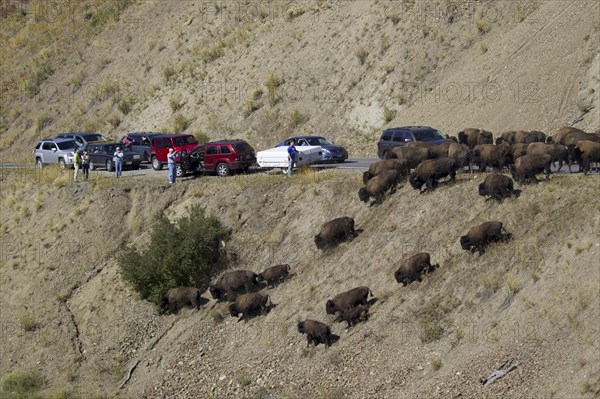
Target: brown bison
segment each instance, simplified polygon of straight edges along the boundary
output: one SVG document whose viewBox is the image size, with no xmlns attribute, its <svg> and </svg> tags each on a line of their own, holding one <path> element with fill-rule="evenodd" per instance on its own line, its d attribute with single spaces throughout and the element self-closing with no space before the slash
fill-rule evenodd
<svg viewBox="0 0 600 399">
<path fill-rule="evenodd" d="M 352 241 L 356 234 L 354 227 L 354 219 L 350 217 L 339 217 L 323 224 L 318 234 L 314 236 L 314 241 L 317 248 L 322 249 L 336 245 L 343 241 Z"/>
<path fill-rule="evenodd" d="M 386 159 L 384 160 L 378 161 L 370 165 L 369 169 L 363 173 L 363 183 L 366 185 L 368 181 L 374 177 L 379 175 L 385 171 L 390 170 L 395 170 L 402 174 L 407 172 L 406 162 L 404 160 L 396 159 Z"/>
<path fill-rule="evenodd" d="M 276 283 L 286 280 L 284 279 L 289 275 L 290 267 L 287 263 L 270 267 L 266 269 L 262 272 L 257 275 L 257 282 L 260 283 L 266 280 L 267 286 L 275 287 Z"/>
<path fill-rule="evenodd" d="M 547 137 L 546 142 L 548 143 L 565 144 L 564 139 L 568 136 L 573 133 L 578 132 L 585 133 L 581 130 L 576 128 L 570 127 L 563 127 L 558 130 L 552 135 Z"/>
<path fill-rule="evenodd" d="M 509 144 L 492 145 L 494 144 L 484 144 L 482 145 L 477 145 L 474 149 L 474 154 L 473 161 L 477 164 L 480 171 L 485 172 L 487 167 L 490 166 L 499 170 L 509 165 L 510 161 L 509 148 Z"/>
<path fill-rule="evenodd" d="M 342 312 L 347 309 L 352 308 L 360 304 L 363 305 L 368 305 L 368 299 L 369 295 L 373 296 L 371 290 L 365 286 L 360 286 L 339 294 L 326 302 L 326 314 L 333 314 L 338 311 Z"/>
<path fill-rule="evenodd" d="M 167 310 L 171 313 L 177 313 L 182 308 L 188 305 L 199 310 L 201 301 L 201 294 L 199 289 L 194 287 L 179 286 L 174 288 L 169 289 L 165 295 L 160 298 L 159 303 L 160 308 Z"/>
<path fill-rule="evenodd" d="M 578 141 L 576 145 L 568 145 L 569 151 L 574 159 L 578 162 L 582 171 L 586 174 L 591 170 L 591 162 L 600 162 L 600 143 L 587 140 L 582 140 Z"/>
<path fill-rule="evenodd" d="M 458 142 L 466 145 L 473 149 L 477 144 L 493 144 L 493 135 L 491 132 L 480 129 L 472 128 L 467 128 L 462 131 L 458 133 Z"/>
<path fill-rule="evenodd" d="M 332 335 L 330 327 L 324 323 L 317 321 L 308 319 L 297 323 L 297 328 L 299 333 L 307 335 L 307 348 L 312 342 L 316 347 L 320 342 L 328 347 L 331 345 L 331 341 Z"/>
<path fill-rule="evenodd" d="M 471 227 L 465 236 L 460 236 L 460 242 L 462 249 L 472 252 L 478 250 L 480 257 L 484 252 L 484 246 L 491 242 L 508 240 L 512 238 L 512 234 L 507 232 L 503 227 L 501 222 L 497 221 L 489 221 L 479 225 Z M 506 232 L 503 235 L 502 231 Z"/>
<path fill-rule="evenodd" d="M 347 327 L 349 328 L 353 325 L 362 320 L 366 321 L 368 319 L 368 315 L 369 307 L 365 305 L 358 305 L 348 309 L 343 310 L 341 314 L 336 321 L 347 321 Z"/>
<path fill-rule="evenodd" d="M 228 301 L 233 301 L 239 292 L 247 293 L 252 289 L 257 282 L 257 275 L 253 272 L 245 270 L 238 270 L 227 272 L 220 276 L 215 283 L 209 286 L 209 290 L 213 298 L 219 300 L 224 298 L 225 294 Z"/>
<path fill-rule="evenodd" d="M 511 164 L 515 164 L 513 163 L 520 157 L 527 154 L 527 150 L 530 143 L 516 143 L 511 146 L 509 150 L 509 154 L 511 159 Z"/>
<path fill-rule="evenodd" d="M 484 182 L 479 184 L 478 191 L 480 196 L 488 196 L 497 200 L 500 201 L 505 198 L 512 196 L 518 197 L 522 191 L 514 189 L 513 180 L 507 176 L 496 174 L 492 174 L 485 177 Z"/>
<path fill-rule="evenodd" d="M 516 131 L 515 136 L 514 143 L 525 143 L 542 142 L 542 143 L 546 141 L 546 134 L 542 132 L 538 131 Z"/>
<path fill-rule="evenodd" d="M 562 169 L 563 163 L 565 162 L 568 164 L 569 172 L 571 172 L 571 163 L 569 160 L 569 151 L 565 145 L 557 144 L 553 143 L 549 144 L 539 142 L 529 143 L 527 149 L 527 154 L 549 154 L 552 158 L 552 162 L 554 163 L 558 162 L 558 170 Z"/>
<path fill-rule="evenodd" d="M 406 286 L 414 281 L 422 281 L 421 273 L 430 273 L 440 266 L 438 264 L 432 266 L 429 253 L 419 253 L 408 258 L 402 261 L 400 266 L 394 274 L 396 281 L 404 286 Z"/>
<path fill-rule="evenodd" d="M 406 171 L 416 168 L 421 162 L 425 160 L 430 159 L 430 153 L 429 149 L 421 147 L 407 146 L 394 147 L 387 155 L 388 159 L 398 159 L 405 163 Z"/>
<path fill-rule="evenodd" d="M 395 193 L 400 177 L 400 173 L 395 170 L 386 170 L 368 181 L 365 186 L 358 190 L 358 195 L 360 200 L 367 203 L 371 197 L 374 197 L 374 201 L 369 205 L 382 204 L 384 195 L 388 190 L 391 194 Z"/>
<path fill-rule="evenodd" d="M 441 156 L 441 147 L 438 145 L 429 142 L 419 141 L 412 141 L 405 144 L 405 147 L 408 148 L 412 147 L 425 148 L 428 150 L 428 159 L 433 159 L 438 157 Z"/>
<path fill-rule="evenodd" d="M 473 152 L 467 145 L 463 144 L 456 143 L 452 143 L 448 149 L 448 157 L 449 157 L 455 160 L 458 169 L 463 170 L 467 165 L 470 172 L 473 172 L 471 165 L 472 160 L 473 156 Z"/>
<path fill-rule="evenodd" d="M 242 315 L 238 321 L 249 317 L 268 312 L 271 305 L 269 296 L 258 293 L 250 293 L 244 294 L 236 298 L 235 302 L 229 305 L 229 312 L 232 317 L 237 317 L 241 313 Z"/>
<path fill-rule="evenodd" d="M 509 131 L 502 133 L 496 140 L 496 145 L 498 145 L 502 143 L 507 143 L 511 145 L 515 144 L 515 139 L 516 131 Z"/>
<path fill-rule="evenodd" d="M 550 179 L 552 158 L 549 154 L 532 154 L 519 157 L 512 168 L 512 178 L 521 183 L 537 182 L 536 174 L 544 172 L 546 175 L 546 179 Z"/>
<path fill-rule="evenodd" d="M 448 157 L 443 157 L 437 159 L 427 160 L 418 165 L 414 173 L 410 175 L 409 180 L 412 187 L 417 190 L 422 188 L 423 184 L 427 187 L 423 190 L 420 193 L 433 190 L 437 184 L 439 179 L 450 175 L 450 181 L 453 182 L 455 180 L 457 167 L 455 160 Z"/>
</svg>

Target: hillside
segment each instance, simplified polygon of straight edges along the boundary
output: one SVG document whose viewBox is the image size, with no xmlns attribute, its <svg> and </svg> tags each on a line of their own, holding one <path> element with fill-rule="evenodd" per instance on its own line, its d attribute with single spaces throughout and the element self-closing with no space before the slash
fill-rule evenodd
<svg viewBox="0 0 600 399">
<path fill-rule="evenodd" d="M 2 184 L 11 192 L 2 201 L 5 267 L 1 270 L 2 323 L 6 328 L 0 372 L 37 369 L 46 376 L 50 390 L 63 389 L 89 397 L 212 397 L 444 397 L 592 397 L 600 391 L 597 323 L 599 306 L 599 185 L 595 176 L 555 175 L 550 182 L 524 187 L 522 197 L 497 204 L 475 196 L 480 176 L 460 175 L 457 185 L 441 187 L 433 194 L 421 195 L 406 185 L 378 207 L 370 208 L 357 199 L 360 174 L 323 172 L 297 176 L 290 180 L 278 175 L 190 179 L 165 190 L 162 181 L 101 179 L 81 186 L 62 186 L 61 177 L 39 181 L 7 174 Z M 187 205 L 199 203 L 233 230 L 225 249 L 235 260 L 234 267 L 259 271 L 270 265 L 287 261 L 296 275 L 279 287 L 266 291 L 277 305 L 268 315 L 237 324 L 228 314 L 225 304 L 211 301 L 198 312 L 188 309 L 175 316 L 157 316 L 151 304 L 142 301 L 121 281 L 116 264 L 117 253 L 127 245 L 144 246 L 154 213 L 164 209 L 171 218 L 185 214 Z M 324 301 L 336 293 L 359 285 L 368 285 L 377 298 L 369 320 L 348 330 L 325 314 Z M 516 240 L 491 247 L 481 258 L 461 250 L 458 239 L 471 225 L 490 219 L 502 220 Z M 341 215 L 352 215 L 362 233 L 352 242 L 321 253 L 315 249 L 312 238 L 322 222 Z M 403 288 L 392 279 L 399 260 L 417 251 L 428 251 L 440 268 L 422 282 Z M 298 319 L 313 318 L 330 323 L 339 340 L 330 348 L 305 348 L 305 337 L 295 331 Z M 521 363 L 515 372 L 487 388 L 477 381 L 513 357 Z M 124 391 L 116 388 L 131 366 L 140 361 Z M 27 331 L 27 320 L 34 320 L 34 326 Z"/>
<path fill-rule="evenodd" d="M 475 195 L 483 175 L 460 174 L 457 183 L 422 196 L 406 185 L 373 209 L 358 200 L 360 172 L 306 171 L 289 179 L 279 173 L 186 179 L 166 188 L 164 174 L 116 180 L 95 173 L 90 183 L 75 185 L 55 168 L 0 170 L 0 378 L 15 372 L 34 372 L 43 377 L 44 398 L 471 398 L 591 398 L 600 396 L 600 346 L 598 324 L 600 305 L 600 188 L 597 175 L 554 174 L 549 182 L 522 187 L 522 197 L 498 204 Z M 600 127 L 600 4 L 594 1 L 378 1 L 212 2 L 107 0 L 53 3 L 13 0 L 0 3 L 0 93 L 0 163 L 29 162 L 35 141 L 62 131 L 97 131 L 115 138 L 132 131 L 179 131 L 205 135 L 211 139 L 242 137 L 262 151 L 292 132 L 319 133 L 349 148 L 350 156 L 373 156 L 381 128 L 414 124 L 433 126 L 450 135 L 466 127 L 482 127 L 497 134 L 514 129 L 553 131 L 567 124 L 592 132 Z M 159 316 L 153 304 L 140 300 L 119 274 L 117 259 L 126 247 L 145 248 L 157 211 L 174 220 L 198 203 L 232 231 L 224 247 L 232 267 L 258 271 L 276 263 L 289 263 L 296 275 L 268 293 L 277 306 L 267 315 L 239 323 L 228 315 L 226 304 L 211 300 L 198 312 L 187 308 L 178 315 Z M 325 314 L 325 300 L 357 285 L 368 285 L 377 298 L 368 321 L 348 329 Z M 500 219 L 516 239 L 491 246 L 481 258 L 461 250 L 458 240 L 473 224 Z M 362 233 L 352 242 L 321 253 L 312 240 L 323 222 L 344 215 L 352 216 Z M 401 288 L 392 277 L 400 260 L 418 251 L 427 251 L 441 267 L 421 282 Z M 330 347 L 306 348 L 306 339 L 296 331 L 296 323 L 306 317 L 328 322 L 340 340 Z M 520 363 L 515 371 L 486 388 L 478 382 L 512 358 Z M 131 379 L 121 390 L 117 387 L 135 364 Z"/>
<path fill-rule="evenodd" d="M 9 14 L 2 26 L 3 54 L 1 67 L 3 78 L 1 155 L 3 159 L 29 160 L 24 148 L 31 148 L 37 139 L 63 131 L 97 131 L 117 138 L 129 131 L 181 131 L 206 134 L 210 139 L 238 137 L 247 139 L 257 150 L 268 148 L 292 131 L 323 134 L 350 148 L 353 155 L 373 155 L 373 143 L 382 127 L 412 124 L 432 125 L 451 135 L 468 126 L 483 127 L 497 134 L 507 130 L 534 129 L 551 132 L 567 124 L 592 131 L 600 125 L 599 81 L 600 59 L 598 44 L 600 32 L 599 3 L 592 1 L 489 2 L 419 1 L 374 1 L 222 2 L 100 0 L 96 2 L 44 9 L 22 0 L 22 12 Z"/>
</svg>

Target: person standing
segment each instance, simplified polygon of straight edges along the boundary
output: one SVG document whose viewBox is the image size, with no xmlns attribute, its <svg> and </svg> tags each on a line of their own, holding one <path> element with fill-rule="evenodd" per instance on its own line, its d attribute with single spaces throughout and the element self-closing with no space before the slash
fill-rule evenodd
<svg viewBox="0 0 600 399">
<path fill-rule="evenodd" d="M 120 178 L 122 173 L 122 169 L 123 157 L 124 155 L 120 147 L 117 147 L 115 152 L 113 155 L 113 160 L 115 168 L 115 177 L 119 178 L 119 176 Z"/>
<path fill-rule="evenodd" d="M 169 151 L 167 156 L 168 170 L 168 178 L 169 184 L 171 184 L 175 183 L 176 179 L 176 161 L 178 152 L 173 149 L 174 148 L 169 148 Z"/>
<path fill-rule="evenodd" d="M 84 177 L 84 180 L 88 180 L 89 174 L 90 158 L 88 153 L 85 149 L 81 158 L 82 160 L 82 173 Z"/>
<path fill-rule="evenodd" d="M 73 161 L 74 167 L 74 182 L 78 182 L 77 176 L 80 168 L 82 164 L 82 160 L 79 149 L 76 149 L 74 153 Z"/>
<path fill-rule="evenodd" d="M 295 141 L 296 140 L 292 139 L 288 148 L 287 147 L 288 157 L 288 165 L 287 174 L 288 176 L 292 176 L 292 169 L 293 169 L 296 162 L 297 156 L 297 151 L 295 147 Z"/>
</svg>

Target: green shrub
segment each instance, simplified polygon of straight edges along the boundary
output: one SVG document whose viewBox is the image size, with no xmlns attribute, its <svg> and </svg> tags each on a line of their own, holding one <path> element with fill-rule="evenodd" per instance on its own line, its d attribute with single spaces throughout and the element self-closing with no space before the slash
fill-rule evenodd
<svg viewBox="0 0 600 399">
<path fill-rule="evenodd" d="M 177 114 L 174 119 L 173 128 L 174 132 L 182 132 L 186 130 L 189 126 L 190 122 L 185 116 L 181 114 Z"/>
<path fill-rule="evenodd" d="M 204 144 L 210 141 L 209 136 L 202 132 L 197 132 L 193 134 L 199 144 Z"/>
<path fill-rule="evenodd" d="M 35 371 L 29 371 L 25 372 L 12 372 L 4 375 L 0 381 L 0 397 L 5 398 L 19 398 L 36 397 L 31 394 L 40 390 L 43 386 L 45 382 L 44 376 Z"/>
<path fill-rule="evenodd" d="M 175 286 L 193 286 L 205 290 L 213 275 L 219 268 L 220 253 L 219 246 L 220 240 L 224 235 L 224 230 L 221 224 L 216 218 L 206 216 L 204 210 L 197 205 L 189 208 L 189 215 L 181 218 L 171 223 L 162 212 L 158 214 L 151 231 L 150 244 L 140 252 L 132 248 L 124 252 L 118 259 L 118 263 L 125 280 L 130 283 L 139 294 L 141 298 L 156 302 L 162 293 Z"/>
</svg>

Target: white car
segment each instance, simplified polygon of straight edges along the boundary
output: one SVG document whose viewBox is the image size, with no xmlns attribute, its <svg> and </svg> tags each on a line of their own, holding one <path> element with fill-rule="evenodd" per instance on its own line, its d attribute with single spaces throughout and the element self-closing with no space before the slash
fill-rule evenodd
<svg viewBox="0 0 600 399">
<path fill-rule="evenodd" d="M 257 152 L 256 156 L 258 165 L 264 168 L 288 168 L 288 158 L 287 147 L 281 146 L 262 151 Z M 297 158 L 296 167 L 313 164 L 321 162 L 322 154 L 322 148 L 319 146 L 296 146 L 297 154 Z"/>
</svg>

